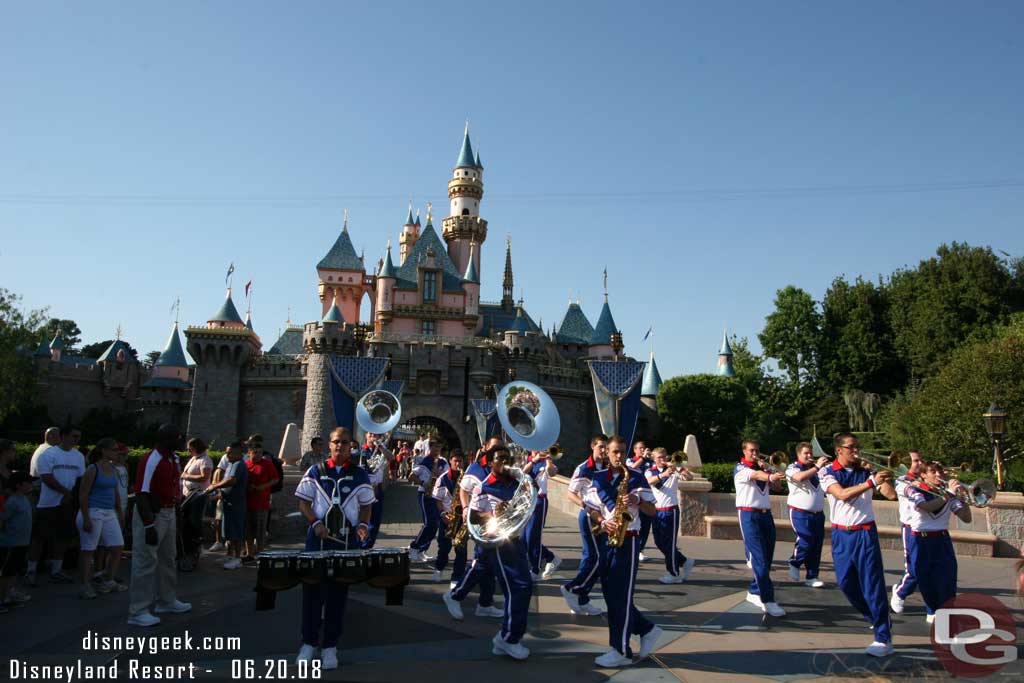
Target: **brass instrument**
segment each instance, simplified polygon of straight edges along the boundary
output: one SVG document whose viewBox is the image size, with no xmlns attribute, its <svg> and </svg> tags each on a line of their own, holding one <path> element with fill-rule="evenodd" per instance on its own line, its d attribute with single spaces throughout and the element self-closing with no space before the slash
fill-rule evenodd
<svg viewBox="0 0 1024 683">
<path fill-rule="evenodd" d="M 629 511 L 626 501 L 629 495 L 629 474 L 627 468 L 620 467 L 622 478 L 618 488 L 615 508 L 611 512 L 611 518 L 617 525 L 615 532 L 608 534 L 607 544 L 611 547 L 620 548 L 624 541 L 629 524 L 633 521 L 633 516 Z"/>
<path fill-rule="evenodd" d="M 901 451 L 892 451 L 889 456 L 882 456 L 881 454 L 869 451 L 861 450 L 858 454 L 857 458 L 863 463 L 867 464 L 876 471 L 884 470 L 892 472 L 897 477 L 901 477 L 906 475 L 910 471 L 911 460 L 909 455 L 905 454 Z"/>
<path fill-rule="evenodd" d="M 380 435 L 392 431 L 398 424 L 401 418 L 401 405 L 397 397 L 390 392 L 380 389 L 368 391 L 359 399 L 356 405 L 356 420 L 358 424 L 365 432 Z M 375 472 L 385 465 L 387 458 L 381 450 L 378 443 L 367 464 L 368 468 Z"/>
<path fill-rule="evenodd" d="M 468 539 L 468 530 L 462 519 L 463 515 L 463 507 L 460 498 L 458 494 L 460 482 L 464 472 L 459 469 L 458 476 L 454 481 L 454 491 L 452 507 L 450 513 L 451 517 L 446 524 L 446 536 L 451 541 L 454 548 L 460 548 L 464 546 Z"/>
<path fill-rule="evenodd" d="M 790 477 L 786 472 L 786 468 L 789 463 L 789 459 L 787 455 L 784 451 L 779 450 L 774 452 L 770 455 L 759 453 L 756 458 L 759 462 L 762 469 L 770 473 L 783 473 L 787 482 L 796 484 L 797 482 Z"/>
<path fill-rule="evenodd" d="M 555 443 L 549 448 L 547 452 L 547 456 L 550 460 L 555 461 L 561 458 L 564 454 L 559 444 Z"/>
<path fill-rule="evenodd" d="M 683 469 L 687 467 L 688 463 L 688 455 L 683 451 L 676 451 L 671 458 L 671 464 L 678 469 Z"/>
</svg>

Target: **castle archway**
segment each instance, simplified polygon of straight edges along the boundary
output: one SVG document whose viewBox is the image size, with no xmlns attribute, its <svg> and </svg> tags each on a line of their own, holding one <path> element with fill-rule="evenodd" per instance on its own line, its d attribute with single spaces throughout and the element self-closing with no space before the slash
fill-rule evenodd
<svg viewBox="0 0 1024 683">
<path fill-rule="evenodd" d="M 446 450 L 462 447 L 461 437 L 455 429 L 444 420 L 431 416 L 420 416 L 403 421 L 399 428 L 403 432 L 419 434 L 425 432 L 439 437 L 444 444 Z"/>
<path fill-rule="evenodd" d="M 475 424 L 465 422 L 462 413 L 462 397 L 427 395 L 406 395 L 402 396 L 402 424 L 399 429 L 407 429 L 411 432 L 418 432 L 425 428 L 433 431 L 443 438 L 448 448 L 461 448 L 465 451 L 478 448 Z"/>
</svg>

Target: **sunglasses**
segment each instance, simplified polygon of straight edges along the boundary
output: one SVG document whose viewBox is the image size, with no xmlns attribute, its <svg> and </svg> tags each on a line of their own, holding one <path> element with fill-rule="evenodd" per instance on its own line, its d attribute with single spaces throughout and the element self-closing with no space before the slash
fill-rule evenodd
<svg viewBox="0 0 1024 683">
<path fill-rule="evenodd" d="M 349 440 L 331 440 L 331 443 L 341 445 L 349 444 L 353 442 Z"/>
</svg>

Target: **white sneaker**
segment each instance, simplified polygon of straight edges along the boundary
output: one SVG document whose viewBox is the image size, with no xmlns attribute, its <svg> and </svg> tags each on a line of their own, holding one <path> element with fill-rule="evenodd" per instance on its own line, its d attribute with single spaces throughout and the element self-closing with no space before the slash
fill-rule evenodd
<svg viewBox="0 0 1024 683">
<path fill-rule="evenodd" d="M 127 622 L 129 625 L 145 627 L 155 626 L 161 623 L 161 620 L 147 611 L 144 611 L 137 614 L 130 616 Z"/>
<path fill-rule="evenodd" d="M 675 576 L 669 573 L 666 573 L 658 578 L 658 581 L 663 584 L 681 584 L 684 580 L 682 576 Z"/>
<path fill-rule="evenodd" d="M 587 604 L 580 605 L 578 610 L 573 612 L 574 614 L 578 614 L 586 616 L 601 616 L 605 611 L 593 603 L 585 603 Z"/>
<path fill-rule="evenodd" d="M 695 564 L 695 558 L 690 557 L 683 564 L 681 576 L 683 581 L 687 580 Z"/>
<path fill-rule="evenodd" d="M 296 658 L 296 662 L 297 666 L 301 662 L 311 662 L 315 657 L 315 648 L 311 645 L 303 644 Z"/>
<path fill-rule="evenodd" d="M 425 551 L 421 553 L 421 561 L 426 562 L 432 562 L 436 560 L 436 556 L 429 555 Z"/>
<path fill-rule="evenodd" d="M 890 607 L 894 613 L 902 613 L 904 610 L 905 600 L 899 597 L 897 590 L 898 588 L 898 584 L 893 586 L 892 591 L 892 596 L 890 602 Z"/>
<path fill-rule="evenodd" d="M 767 602 L 763 604 L 763 611 L 773 617 L 781 617 L 786 615 L 785 610 L 775 602 Z"/>
<path fill-rule="evenodd" d="M 213 552 L 224 551 L 226 548 L 225 544 L 221 542 L 216 542 L 207 549 L 208 552 Z"/>
<path fill-rule="evenodd" d="M 530 574 L 531 580 L 535 583 L 540 581 L 541 579 L 541 575 L 537 573 L 535 573 L 531 571 Z"/>
<path fill-rule="evenodd" d="M 493 605 L 486 607 L 478 604 L 475 611 L 475 615 L 479 617 L 495 617 L 500 618 L 504 616 L 504 610 Z"/>
<path fill-rule="evenodd" d="M 927 624 L 932 624 L 935 620 L 935 614 L 927 614 L 925 619 Z"/>
<path fill-rule="evenodd" d="M 788 572 L 789 578 L 793 581 L 800 581 L 800 572 L 799 568 L 791 564 L 790 563 Z"/>
<path fill-rule="evenodd" d="M 640 648 L 637 654 L 639 659 L 645 658 L 653 652 L 660 638 L 663 634 L 663 630 L 655 624 L 654 627 L 645 635 L 640 638 Z"/>
<path fill-rule="evenodd" d="M 459 621 L 463 620 L 464 616 L 461 607 L 460 603 L 451 596 L 451 592 L 450 591 L 443 594 L 442 598 L 452 618 Z"/>
<path fill-rule="evenodd" d="M 750 603 L 758 607 L 763 609 L 763 604 L 761 599 L 759 595 L 753 594 L 748 592 L 746 596 L 746 602 Z"/>
<path fill-rule="evenodd" d="M 455 590 L 458 585 L 459 581 L 454 580 L 450 582 L 450 590 Z"/>
<path fill-rule="evenodd" d="M 810 579 L 804 582 L 807 587 L 820 588 L 824 587 L 825 583 L 821 580 L 817 578 L 813 579 Z"/>
<path fill-rule="evenodd" d="M 166 605 L 157 605 L 154 610 L 155 613 L 186 613 L 191 611 L 192 607 L 191 603 L 186 603 L 176 599 L 174 602 Z"/>
<path fill-rule="evenodd" d="M 559 567 L 562 561 L 557 555 L 552 561 L 547 563 L 541 575 L 543 579 L 550 579 L 555 573 Z"/>
<path fill-rule="evenodd" d="M 594 659 L 595 664 L 602 668 L 617 668 L 629 666 L 633 665 L 633 660 L 623 655 L 613 648 L 609 650 L 604 654 L 599 656 Z"/>
<path fill-rule="evenodd" d="M 644 552 L 640 552 L 638 556 L 638 561 L 640 562 L 644 562 L 648 559 Z"/>
<path fill-rule="evenodd" d="M 323 648 L 321 654 L 322 669 L 326 670 L 339 668 L 338 667 L 337 647 L 332 648 Z"/>
<path fill-rule="evenodd" d="M 752 569 L 752 562 L 750 558 L 746 559 L 746 567 Z"/>
<path fill-rule="evenodd" d="M 517 660 L 524 660 L 529 657 L 530 651 L 520 643 L 509 643 L 504 640 L 499 632 L 492 640 L 493 647 L 491 652 L 496 655 L 505 654 Z"/>
<path fill-rule="evenodd" d="M 432 581 L 436 583 L 437 582 L 441 582 L 442 578 L 442 574 L 440 570 L 435 570 L 432 574 Z"/>
<path fill-rule="evenodd" d="M 241 559 L 237 557 L 231 557 L 226 560 L 222 565 L 223 569 L 228 570 L 232 570 L 240 568 L 242 565 Z"/>
<path fill-rule="evenodd" d="M 424 560 L 424 555 L 422 551 L 413 549 L 409 549 L 409 557 L 411 562 L 420 562 Z"/>
<path fill-rule="evenodd" d="M 560 591 L 562 595 L 569 607 L 571 612 L 575 614 L 582 612 L 580 603 L 577 595 L 568 590 L 565 586 L 561 586 Z"/>
<path fill-rule="evenodd" d="M 894 649 L 891 643 L 883 643 L 875 641 L 865 649 L 866 654 L 876 657 L 885 657 L 893 654 Z"/>
</svg>

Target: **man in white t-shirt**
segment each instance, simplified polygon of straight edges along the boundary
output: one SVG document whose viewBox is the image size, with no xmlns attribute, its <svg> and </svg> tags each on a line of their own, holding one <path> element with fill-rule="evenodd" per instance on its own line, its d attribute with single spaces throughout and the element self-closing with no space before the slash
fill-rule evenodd
<svg viewBox="0 0 1024 683">
<path fill-rule="evenodd" d="M 38 459 L 41 454 L 50 448 L 57 445 L 61 442 L 60 435 L 60 427 L 49 427 L 44 434 L 44 442 L 37 447 L 33 453 L 30 460 L 30 475 L 34 477 L 38 477 Z M 37 492 L 41 485 L 40 481 L 36 486 Z"/>
<path fill-rule="evenodd" d="M 62 559 L 69 541 L 77 535 L 75 520 L 77 501 L 73 500 L 72 492 L 76 482 L 85 472 L 85 458 L 77 449 L 82 433 L 77 427 L 68 425 L 60 429 L 61 444 L 44 450 L 37 460 L 37 471 L 42 482 L 36 517 L 34 524 L 27 579 L 30 585 L 37 585 L 37 566 L 46 545 L 50 546 L 50 561 L 49 574 L 51 583 L 73 583 L 73 578 L 62 573 Z"/>
</svg>

